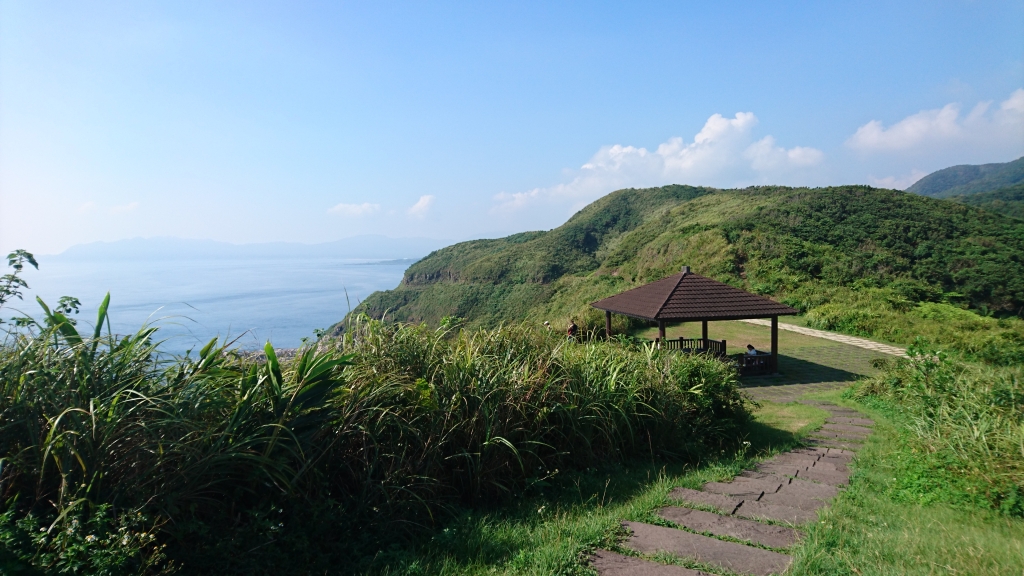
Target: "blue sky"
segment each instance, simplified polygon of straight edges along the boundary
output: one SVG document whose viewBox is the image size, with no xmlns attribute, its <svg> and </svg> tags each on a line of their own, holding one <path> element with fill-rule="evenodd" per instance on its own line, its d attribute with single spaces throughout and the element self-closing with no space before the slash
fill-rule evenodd
<svg viewBox="0 0 1024 576">
<path fill-rule="evenodd" d="M 929 171 L 960 163 L 1004 162 L 1024 155 L 1024 2 L 891 2 L 370 3 L 308 2 L 1 2 L 0 7 L 0 248 L 54 253 L 76 243 L 144 236 L 175 236 L 241 242 L 279 241 L 321 242 L 367 233 L 464 239 L 555 227 L 583 205 L 617 188 L 678 183 L 729 187 L 756 184 L 820 185 L 859 183 L 902 188 Z"/>
</svg>

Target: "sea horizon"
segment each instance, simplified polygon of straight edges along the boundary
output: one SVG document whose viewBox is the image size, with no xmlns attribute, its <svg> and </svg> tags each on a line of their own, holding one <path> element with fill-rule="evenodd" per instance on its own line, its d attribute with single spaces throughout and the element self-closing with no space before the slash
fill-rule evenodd
<svg viewBox="0 0 1024 576">
<path fill-rule="evenodd" d="M 81 331 L 92 332 L 100 302 L 109 291 L 111 297 L 109 309 L 110 329 L 116 334 L 132 334 L 147 325 L 159 328 L 155 336 L 163 353 L 178 354 L 201 347 L 215 336 L 241 349 L 260 349 L 269 341 L 276 348 L 295 348 L 314 338 L 314 330 L 327 328 L 336 323 L 374 291 L 394 288 L 399 284 L 406 269 L 419 258 L 344 258 L 328 256 L 287 257 L 214 257 L 202 259 L 165 258 L 137 259 L 77 259 L 58 256 L 39 256 L 39 270 L 29 269 L 22 274 L 29 285 L 22 300 L 9 301 L 2 312 L 5 320 L 25 314 L 38 320 L 44 315 L 36 299 L 37 295 L 52 309 L 63 295 L 80 299 L 80 312 L 73 316 Z"/>
</svg>

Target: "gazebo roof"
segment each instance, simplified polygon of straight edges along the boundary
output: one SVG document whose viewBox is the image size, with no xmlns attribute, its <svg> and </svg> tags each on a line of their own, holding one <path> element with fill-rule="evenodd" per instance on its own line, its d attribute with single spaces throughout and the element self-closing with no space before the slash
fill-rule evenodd
<svg viewBox="0 0 1024 576">
<path fill-rule="evenodd" d="M 690 272 L 687 266 L 681 272 L 659 280 L 592 303 L 595 308 L 648 320 L 679 321 L 748 319 L 797 314 L 797 310 L 769 299 Z"/>
</svg>

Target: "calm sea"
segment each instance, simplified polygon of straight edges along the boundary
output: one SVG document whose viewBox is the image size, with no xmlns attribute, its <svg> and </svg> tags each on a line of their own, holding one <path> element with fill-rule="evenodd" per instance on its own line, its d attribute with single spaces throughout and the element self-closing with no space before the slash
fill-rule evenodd
<svg viewBox="0 0 1024 576">
<path fill-rule="evenodd" d="M 380 261 L 322 258 L 277 260 L 239 259 L 74 262 L 59 258 L 40 257 L 40 270 L 28 269 L 23 275 L 31 287 L 23 301 L 14 300 L 2 311 L 5 318 L 14 315 L 13 307 L 39 319 L 43 315 L 34 297 L 38 295 L 52 307 L 62 295 L 75 296 L 83 303 L 78 327 L 92 327 L 98 306 L 106 292 L 111 292 L 110 319 L 115 333 L 132 333 L 148 322 L 159 327 L 158 336 L 166 341 L 163 350 L 177 354 L 215 337 L 239 338 L 237 345 L 243 348 L 260 348 L 268 339 L 277 347 L 299 347 L 302 337 L 312 337 L 314 329 L 327 327 L 342 319 L 349 310 L 374 291 L 395 288 L 412 260 Z"/>
</svg>

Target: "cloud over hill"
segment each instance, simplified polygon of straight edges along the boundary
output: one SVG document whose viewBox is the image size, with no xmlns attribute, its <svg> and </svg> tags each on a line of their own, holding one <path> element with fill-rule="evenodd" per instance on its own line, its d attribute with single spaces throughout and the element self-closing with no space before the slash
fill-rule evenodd
<svg viewBox="0 0 1024 576">
<path fill-rule="evenodd" d="M 779 145 L 771 135 L 756 139 L 754 130 L 759 121 L 752 112 L 739 112 L 732 119 L 713 114 L 689 143 L 681 137 L 673 137 L 653 149 L 617 144 L 602 147 L 576 171 L 570 182 L 549 187 L 537 188 L 524 192 L 509 193 L 503 192 L 494 197 L 496 204 L 492 211 L 499 213 L 513 211 L 540 204 L 567 203 L 575 210 L 614 189 L 630 187 L 648 187 L 673 182 L 719 186 L 734 185 L 738 180 L 752 183 L 785 181 L 792 175 L 821 164 L 825 153 L 815 148 L 799 146 L 788 148 Z"/>
</svg>

